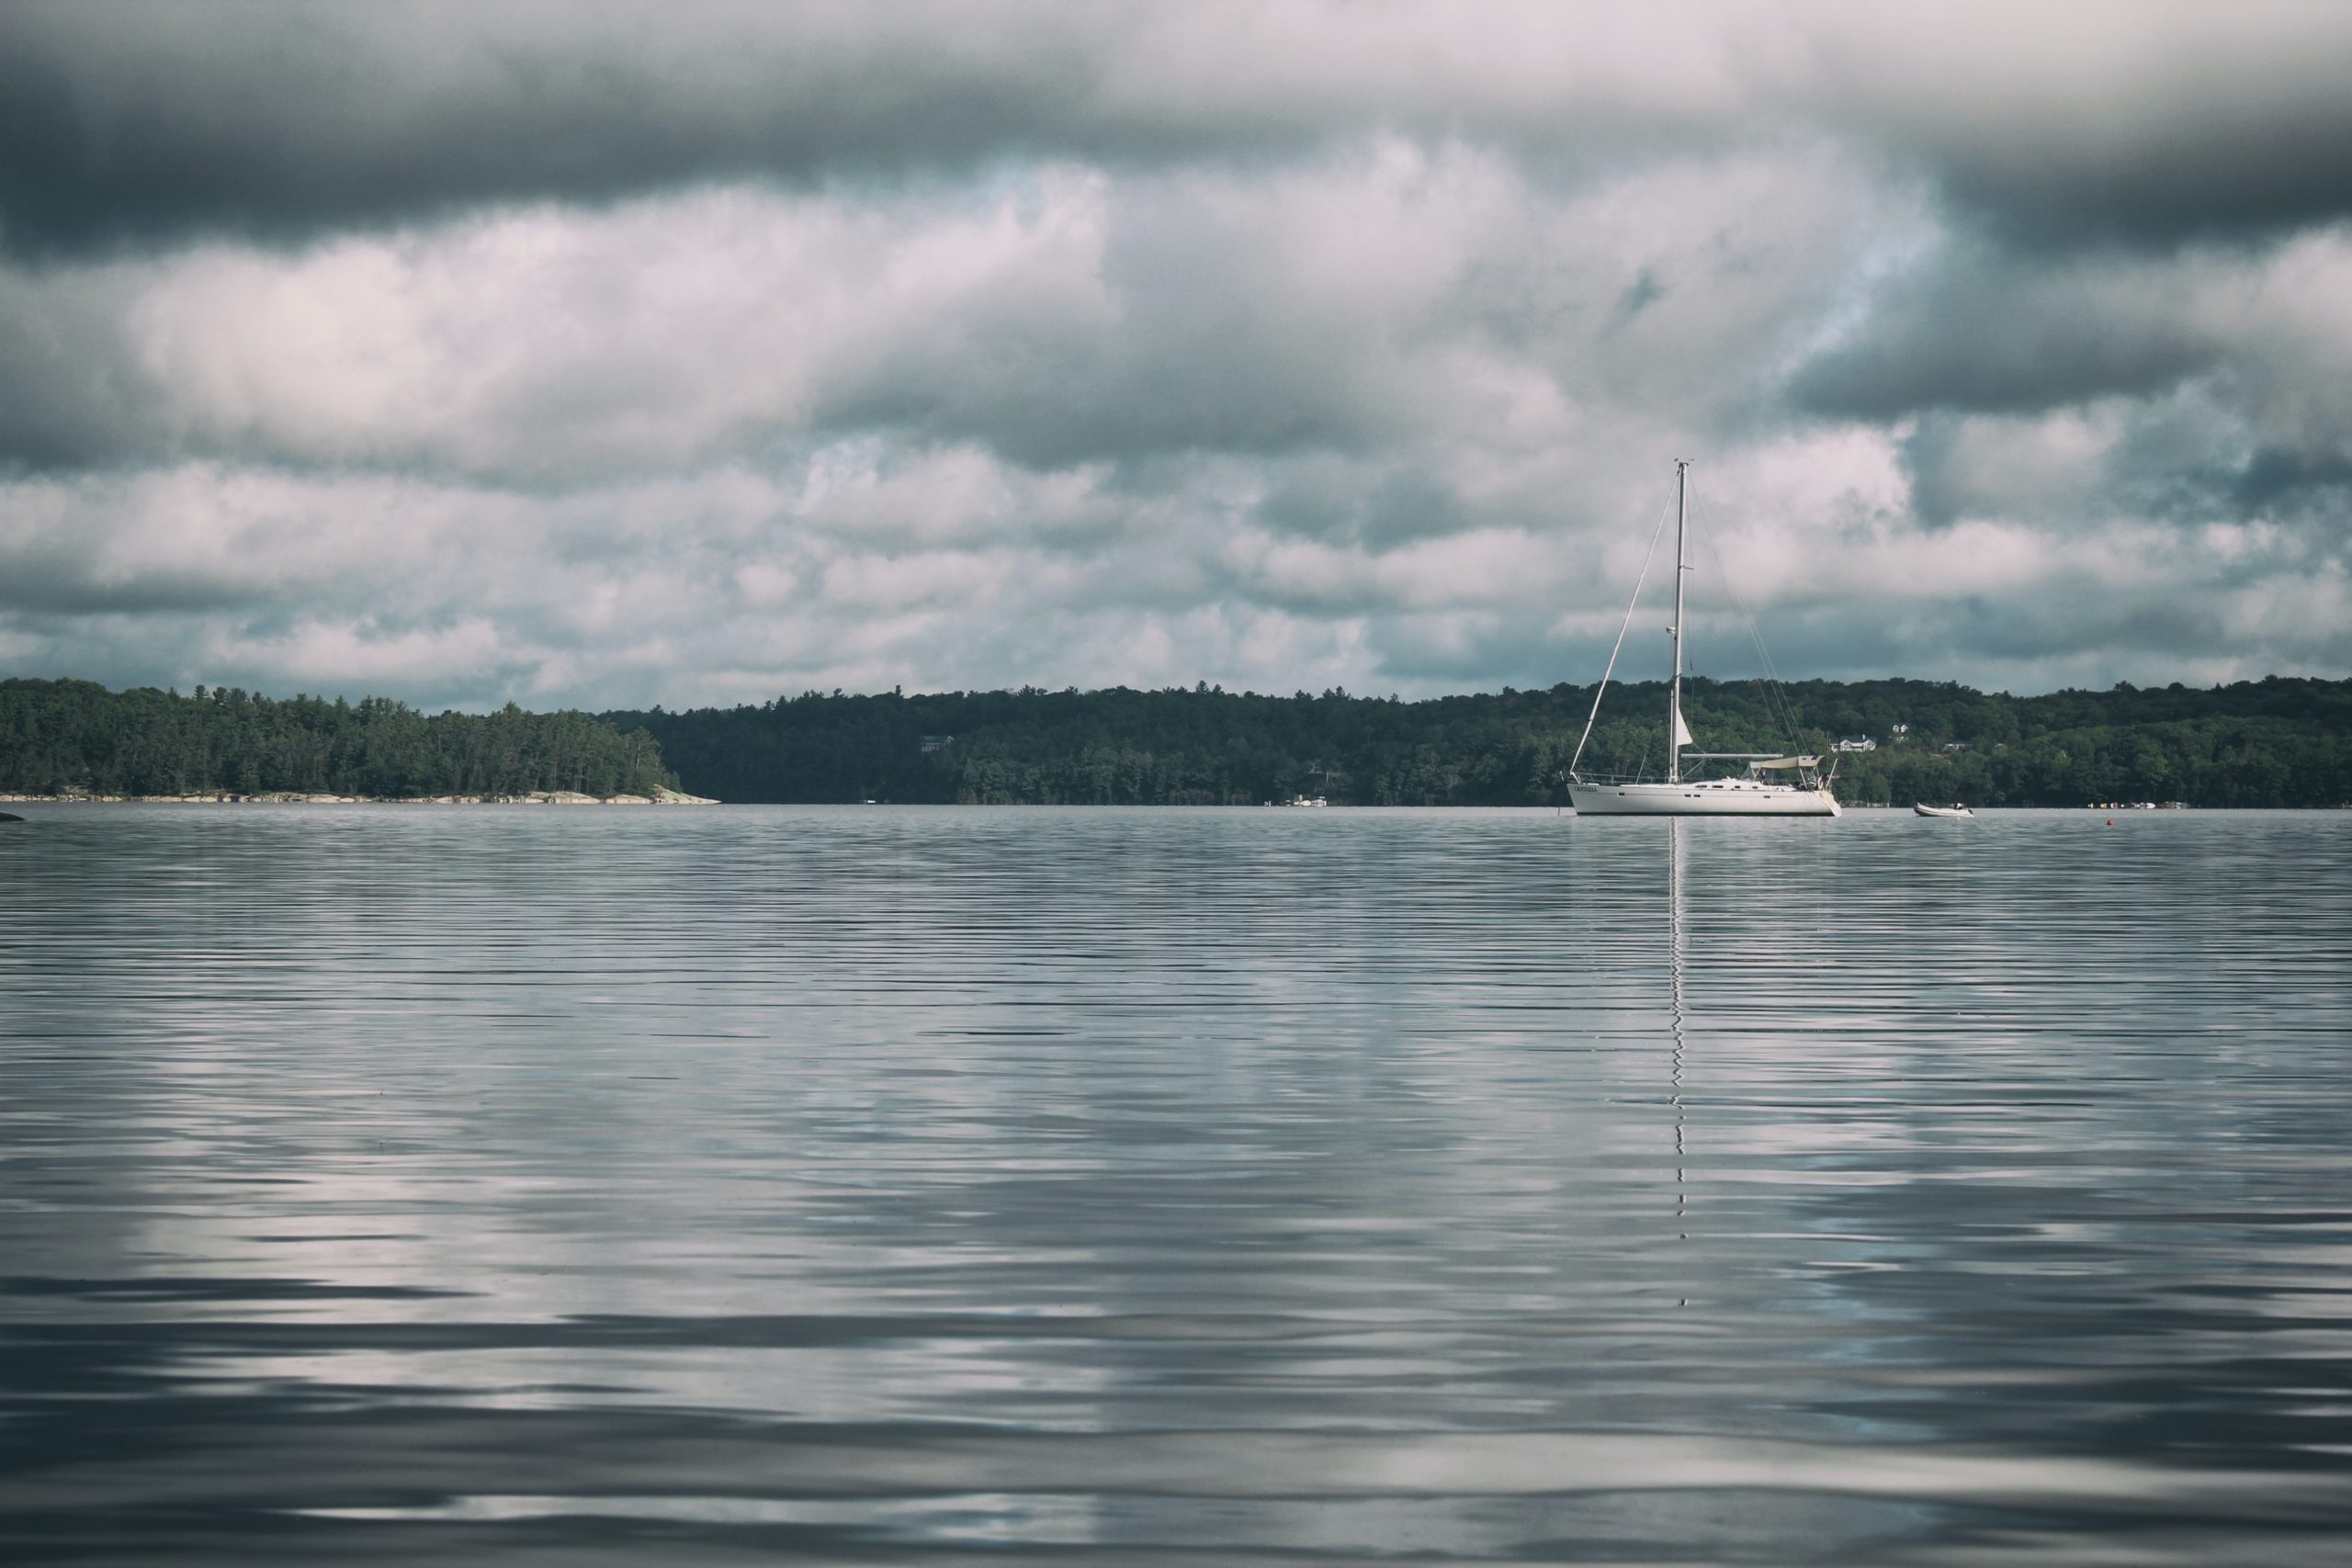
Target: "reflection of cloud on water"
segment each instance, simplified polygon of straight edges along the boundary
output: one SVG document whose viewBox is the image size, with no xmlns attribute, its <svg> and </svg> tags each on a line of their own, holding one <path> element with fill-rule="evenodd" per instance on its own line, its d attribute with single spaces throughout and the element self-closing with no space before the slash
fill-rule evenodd
<svg viewBox="0 0 2352 1568">
<path fill-rule="evenodd" d="M 2312 1213 L 2307 1179 L 2352 1097 L 2343 1068 L 2322 1045 L 2352 1021 L 2336 968 L 2351 931 L 2310 872 L 2332 852 L 2306 821 L 2182 823 L 2129 842 L 2089 837 L 2071 814 L 1988 818 L 1995 842 L 1914 841 L 1894 823 L 1826 841 L 1817 891 L 1835 898 L 1804 969 L 1824 978 L 1800 1019 L 1771 1008 L 1783 975 L 1771 963 L 1726 963 L 1697 1004 L 1718 1021 L 1707 1038 L 1719 1085 L 1694 1119 L 1718 1145 L 1711 1191 L 1693 1191 L 1694 1227 L 1746 1235 L 1767 1279 L 1747 1305 L 1775 1298 L 1850 1324 L 1838 1374 L 1798 1381 L 1808 1408 L 1862 1430 L 1926 1438 L 1958 1433 L 2132 1463 L 2157 1462 L 2187 1444 L 2248 1456 L 2294 1450 L 2315 1437 L 2309 1356 L 2338 1325 L 2312 1311 L 2307 1284 L 2339 1251 L 2307 1226 L 2267 1223 L 2275 1203 Z"/>
</svg>

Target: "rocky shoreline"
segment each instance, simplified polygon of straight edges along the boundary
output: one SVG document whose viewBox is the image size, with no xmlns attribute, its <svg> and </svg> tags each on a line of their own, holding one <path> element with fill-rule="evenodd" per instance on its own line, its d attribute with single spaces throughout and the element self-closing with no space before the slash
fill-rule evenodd
<svg viewBox="0 0 2352 1568">
<path fill-rule="evenodd" d="M 601 796 L 569 791 L 535 791 L 511 795 L 453 795 L 428 796 L 378 796 L 293 792 L 235 793 L 210 792 L 179 795 L 116 795 L 64 794 L 53 795 L 0 794 L 0 801 L 53 804 L 310 804 L 622 806 L 700 806 L 720 804 L 718 800 L 661 788 L 651 794 Z"/>
</svg>

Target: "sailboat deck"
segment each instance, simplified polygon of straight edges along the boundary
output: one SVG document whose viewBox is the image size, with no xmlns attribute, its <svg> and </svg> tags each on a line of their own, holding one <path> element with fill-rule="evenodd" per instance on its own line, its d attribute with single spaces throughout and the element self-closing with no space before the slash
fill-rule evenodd
<svg viewBox="0 0 2352 1568">
<path fill-rule="evenodd" d="M 1695 782 L 1600 784 L 1575 781 L 1569 784 L 1570 801 L 1579 815 L 1836 817 L 1842 813 L 1838 802 L 1826 787 L 1810 788 L 1737 778 Z"/>
</svg>

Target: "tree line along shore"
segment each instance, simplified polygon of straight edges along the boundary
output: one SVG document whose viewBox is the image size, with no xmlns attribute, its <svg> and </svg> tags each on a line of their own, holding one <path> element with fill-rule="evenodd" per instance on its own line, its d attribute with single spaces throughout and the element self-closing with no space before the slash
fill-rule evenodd
<svg viewBox="0 0 2352 1568">
<path fill-rule="evenodd" d="M 1408 701 L 1334 691 L 1281 696 L 1193 688 L 855 694 L 817 694 L 723 709 L 428 715 L 390 698 L 264 697 L 235 688 L 111 691 L 90 681 L 0 680 L 0 795 L 47 798 L 647 802 L 1254 805 L 1307 795 L 1355 806 L 1539 806 L 1566 804 L 1565 776 L 1594 697 L 1589 685 Z M 2208 807 L 2336 807 L 2352 801 L 2352 682 L 2276 677 L 2208 688 L 2129 686 L 2020 697 L 1935 682 L 1686 682 L 1685 711 L 1703 750 L 1805 750 L 1836 758 L 1839 797 L 1857 806 L 1957 798 L 1985 806 L 2066 806 L 2156 799 Z M 1658 777 L 1664 762 L 1662 685 L 1613 686 L 1580 764 L 1585 773 Z"/>
<path fill-rule="evenodd" d="M 823 694 L 725 709 L 607 713 L 610 722 L 650 734 L 688 788 L 733 801 L 1242 805 L 1320 796 L 1338 806 L 1540 806 L 1566 804 L 1566 773 L 1592 706 L 1594 687 L 1567 685 L 1406 702 L 1332 691 L 1280 697 L 1200 686 L 1188 689 Z M 2352 799 L 2352 682 L 2277 678 L 2204 689 L 2130 687 L 2018 697 L 1933 682 L 1686 682 L 1685 712 L 1703 750 L 1819 752 L 1836 759 L 1839 797 L 1859 805 L 1963 799 L 1988 806 L 2074 806 L 2117 800 L 2179 801 L 2200 807 L 2334 807 Z M 1660 776 L 1664 763 L 1664 685 L 1611 686 L 1580 766 L 1586 773 Z"/>
<path fill-rule="evenodd" d="M 0 793 L 0 802 L 28 803 L 37 801 L 73 804 L 136 804 L 481 805 L 611 806 L 713 805 L 718 801 L 665 789 L 650 795 L 622 794 L 603 796 L 568 791 L 537 791 L 516 795 L 363 795 L 282 791 L 245 795 L 224 790 L 198 791 L 183 794 L 94 794 L 85 789 L 71 788 L 51 795 Z"/>
<path fill-rule="evenodd" d="M 679 781 L 662 766 L 655 739 L 579 712 L 530 713 L 512 705 L 492 714 L 426 714 L 389 698 L 265 697 L 236 688 L 197 687 L 191 695 L 145 687 L 113 692 L 90 681 L 0 681 L 0 795 L 93 799 L 503 801 L 550 804 L 673 798 Z"/>
</svg>

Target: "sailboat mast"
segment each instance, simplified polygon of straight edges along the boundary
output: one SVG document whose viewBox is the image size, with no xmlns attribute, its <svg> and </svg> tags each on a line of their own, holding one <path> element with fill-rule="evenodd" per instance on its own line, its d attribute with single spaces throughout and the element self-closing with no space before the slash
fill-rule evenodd
<svg viewBox="0 0 2352 1568">
<path fill-rule="evenodd" d="M 1686 509 L 1688 460 L 1677 459 L 1677 563 L 1674 620 L 1670 630 L 1673 639 L 1673 672 L 1669 700 L 1668 784 L 1679 783 L 1679 753 L 1686 730 L 1681 715 L 1680 700 L 1683 668 L 1683 637 L 1685 579 L 1689 570 L 1686 553 Z"/>
</svg>

